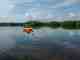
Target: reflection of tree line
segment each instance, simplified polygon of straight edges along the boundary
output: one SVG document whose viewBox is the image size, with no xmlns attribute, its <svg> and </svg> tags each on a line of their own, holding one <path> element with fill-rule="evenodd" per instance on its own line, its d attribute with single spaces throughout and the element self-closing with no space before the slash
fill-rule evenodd
<svg viewBox="0 0 80 60">
<path fill-rule="evenodd" d="M 30 22 L 26 22 L 24 25 L 25 27 L 28 26 L 32 26 L 33 28 L 37 28 L 46 27 L 57 28 L 61 27 L 65 29 L 80 29 L 80 21 L 67 21 L 59 22 L 53 21 L 49 22 L 45 22 L 33 21 L 28 21 Z"/>
<path fill-rule="evenodd" d="M 32 60 L 32 57 L 30 56 L 18 56 L 17 55 L 16 60 Z"/>
</svg>

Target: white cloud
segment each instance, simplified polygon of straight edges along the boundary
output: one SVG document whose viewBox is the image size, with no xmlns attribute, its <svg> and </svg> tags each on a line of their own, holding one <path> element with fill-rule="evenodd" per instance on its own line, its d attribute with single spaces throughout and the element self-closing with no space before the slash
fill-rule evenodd
<svg viewBox="0 0 80 60">
<path fill-rule="evenodd" d="M 58 8 L 71 5 L 73 4 L 80 3 L 80 0 L 64 0 L 64 2 L 55 4 L 56 5 L 53 5 L 49 8 Z"/>
<path fill-rule="evenodd" d="M 31 11 L 30 12 L 26 12 L 25 15 L 26 16 L 30 16 L 28 15 L 35 17 L 35 18 L 39 17 L 37 18 L 41 17 L 45 17 L 48 16 L 48 10 L 44 9 L 34 8 L 29 10 Z"/>
<path fill-rule="evenodd" d="M 79 0 L 65 0 L 64 1 L 63 0 L 61 1 L 61 0 L 40 0 L 39 2 L 38 0 L 17 0 L 16 4 L 17 6 L 14 8 L 15 9 L 17 10 L 16 15 L 21 15 L 21 16 L 18 16 L 18 19 L 20 19 L 20 20 L 25 17 L 23 17 L 24 14 L 25 16 L 33 16 L 34 19 L 51 19 L 52 20 L 52 19 L 55 19 L 55 20 L 60 20 L 64 18 L 63 15 L 66 14 L 65 17 L 69 19 L 69 18 L 72 19 L 72 17 L 76 18 L 76 16 L 77 14 L 73 13 L 73 12 L 66 13 L 66 11 L 64 11 L 64 8 L 65 6 L 70 6 L 70 5 L 73 5 L 79 2 Z M 25 19 L 25 21 L 28 20 L 28 18 Z M 48 1 L 48 5 L 46 1 Z M 51 18 L 53 18 L 51 19 Z M 18 20 L 18 21 L 20 21 Z M 34 3 L 33 2 L 34 2 Z M 13 8 L 13 7 L 12 7 Z M 21 17 L 22 16 L 22 17 Z M 57 17 L 56 17 L 57 16 Z M 23 21 L 24 21 L 24 20 Z"/>
<path fill-rule="evenodd" d="M 76 3 L 80 2 L 80 0 L 64 0 L 64 2 L 72 3 Z"/>
<path fill-rule="evenodd" d="M 72 4 L 69 2 L 63 2 L 61 3 L 55 4 L 53 7 L 53 5 L 49 8 L 58 8 L 70 5 Z"/>
<path fill-rule="evenodd" d="M 75 13 L 70 12 L 69 15 L 69 17 L 73 17 L 76 16 Z"/>
<path fill-rule="evenodd" d="M 9 5 L 10 10 L 11 9 L 15 7 L 14 5 Z"/>
<path fill-rule="evenodd" d="M 9 16 L 10 17 L 4 16 L 0 16 L 0 23 L 5 22 L 16 22 L 16 18 L 12 16 L 11 17 Z"/>
<path fill-rule="evenodd" d="M 31 3 L 35 0 L 23 0 L 21 2 Z M 19 1 L 20 0 L 18 0 L 18 1 Z"/>
<path fill-rule="evenodd" d="M 80 20 L 80 16 L 79 13 L 75 12 L 69 12 L 64 15 L 64 20 Z"/>
</svg>

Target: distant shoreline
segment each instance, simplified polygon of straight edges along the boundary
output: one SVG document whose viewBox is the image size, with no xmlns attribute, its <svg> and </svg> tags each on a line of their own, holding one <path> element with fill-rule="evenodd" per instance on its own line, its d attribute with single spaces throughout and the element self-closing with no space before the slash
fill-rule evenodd
<svg viewBox="0 0 80 60">
<path fill-rule="evenodd" d="M 71 30 L 75 30 L 78 29 L 76 30 L 80 29 L 80 21 L 64 21 L 60 22 L 56 21 L 47 22 L 33 21 L 27 21 L 29 22 L 19 23 L 0 23 L 0 27 L 9 27 L 7 26 L 14 27 L 21 27 L 32 26 L 32 28 L 37 29 L 39 29 L 43 27 L 49 27 L 53 29 L 60 28 Z"/>
<path fill-rule="evenodd" d="M 0 27 L 4 27 L 7 26 L 5 27 L 10 26 L 24 26 L 24 23 L 0 23 Z"/>
<path fill-rule="evenodd" d="M 54 21 L 46 22 L 34 21 L 27 21 L 29 22 L 25 22 L 24 27 L 29 26 L 31 26 L 35 29 L 39 29 L 43 27 L 49 27 L 54 29 L 58 28 L 69 29 L 80 29 L 80 21 L 60 21 L 62 22 Z"/>
</svg>

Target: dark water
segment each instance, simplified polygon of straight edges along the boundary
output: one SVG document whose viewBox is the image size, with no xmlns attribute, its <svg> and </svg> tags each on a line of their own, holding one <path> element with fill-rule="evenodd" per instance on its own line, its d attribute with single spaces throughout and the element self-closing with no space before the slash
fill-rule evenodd
<svg viewBox="0 0 80 60">
<path fill-rule="evenodd" d="M 20 30 L 20 31 L 17 31 L 17 38 L 16 41 L 17 41 L 17 44 L 26 44 L 26 43 L 29 43 L 32 44 L 32 47 L 46 47 L 47 48 L 47 47 L 51 47 L 51 45 L 50 44 L 54 44 L 55 43 L 55 44 L 61 45 L 61 46 L 64 46 L 65 48 L 75 48 L 75 47 L 80 47 L 80 31 L 79 30 L 76 30 L 76 31 L 71 31 L 71 30 L 60 30 L 60 29 L 56 29 L 54 30 L 54 29 L 49 29 L 49 28 L 36 29 L 38 30 L 34 29 L 34 32 L 30 34 L 27 34 L 28 33 L 22 32 L 22 28 L 20 27 L 20 28 L 18 28 L 17 30 Z M 20 31 L 21 31 L 21 32 Z M 45 44 L 44 43 L 45 43 Z M 50 46 L 49 46 L 50 45 Z"/>
<path fill-rule="evenodd" d="M 15 48 L 16 46 L 16 27 L 0 27 L 0 49 L 3 48 Z"/>
<path fill-rule="evenodd" d="M 80 54 L 76 54 L 79 53 L 79 50 L 75 48 L 80 48 L 80 31 L 78 30 L 73 31 L 75 30 L 68 30 L 54 29 L 47 28 L 43 28 L 41 29 L 36 29 L 38 30 L 34 29 L 34 32 L 30 34 L 28 34 L 24 32 L 19 33 L 21 32 L 20 31 L 17 31 L 17 45 L 18 43 L 21 47 L 21 45 L 25 45 L 25 43 L 31 44 L 32 46 L 32 48 L 41 48 L 39 49 L 44 48 L 48 48 L 48 55 L 51 56 L 55 56 L 57 54 L 58 55 L 62 55 L 66 56 L 65 59 L 65 60 L 69 60 L 70 59 L 71 60 L 71 58 L 68 57 L 71 56 L 73 57 L 73 54 L 79 56 Z M 35 54 L 37 52 L 33 52 L 33 56 L 36 57 L 36 56 L 39 57 L 39 55 Z M 40 55 L 41 53 L 43 57 L 43 55 L 46 56 L 47 54 L 40 52 Z M 21 26 L 20 28 L 17 29 L 21 30 L 20 29 L 22 30 Z M 75 58 L 77 57 L 75 56 L 74 56 Z M 73 48 L 75 49 L 70 49 Z M 24 48 L 26 48 L 25 46 Z M 64 49 L 65 47 L 65 51 Z M 69 49 L 66 49 L 67 48 Z"/>
<path fill-rule="evenodd" d="M 57 30 L 59 29 L 56 30 L 47 28 L 35 30 L 34 28 L 34 32 L 30 34 L 28 34 L 22 31 L 23 28 L 21 27 L 0 27 L 0 48 L 12 48 L 16 47 L 16 44 L 23 44 L 23 45 L 27 43 L 28 44 L 32 44 L 34 48 L 35 47 L 42 47 L 40 46 L 44 47 L 46 46 L 45 45 L 43 46 L 42 44 L 41 46 L 41 42 L 43 44 L 45 41 L 46 45 L 48 43 L 49 44 L 50 43 L 54 44 L 53 43 L 59 44 L 57 45 L 62 45 L 66 48 L 70 47 L 68 48 L 80 47 L 80 31 L 71 31 Z"/>
<path fill-rule="evenodd" d="M 12 48 L 16 48 L 16 46 L 20 46 L 19 47 L 21 46 L 25 48 L 27 47 L 25 46 L 29 47 L 27 46 L 32 45 L 32 48 L 49 48 L 50 50 L 50 52 L 54 50 L 54 52 L 58 50 L 60 49 L 60 51 L 64 49 L 62 48 L 79 48 L 80 46 L 80 31 L 79 30 L 73 31 L 69 30 L 71 31 L 66 30 L 54 29 L 47 28 L 37 29 L 38 30 L 34 29 L 33 28 L 34 32 L 30 34 L 28 34 L 22 31 L 24 29 L 21 27 L 0 27 L 0 49 L 3 48 L 8 48 L 6 49 Z M 55 50 L 56 48 L 57 50 Z"/>
<path fill-rule="evenodd" d="M 48 48 L 49 53 L 47 53 L 51 56 L 56 54 L 57 53 L 59 55 L 64 54 L 64 48 L 73 48 L 75 49 L 70 50 L 68 49 L 66 49 L 66 51 L 65 56 L 66 54 L 69 55 L 74 53 L 70 53 L 68 52 L 72 52 L 72 50 L 74 51 L 73 52 L 77 54 L 78 56 L 79 54 L 80 53 L 78 49 L 75 48 L 79 48 L 80 48 L 80 32 L 79 30 L 73 31 L 71 30 L 67 31 L 69 30 L 54 29 L 47 28 L 37 29 L 38 30 L 34 29 L 33 28 L 34 32 L 30 34 L 28 34 L 22 31 L 24 29 L 21 27 L 0 27 L 0 52 L 2 48 L 6 49 L 4 48 L 8 49 L 12 48 L 16 48 L 16 46 L 21 47 L 19 48 L 16 50 L 17 49 L 12 49 L 12 51 L 10 52 L 8 50 L 8 54 L 10 53 L 10 55 L 14 55 L 16 52 L 19 56 L 21 52 L 22 55 L 26 54 L 24 55 L 29 54 L 27 55 L 32 54 L 31 49 L 26 49 L 26 45 L 28 47 L 30 45 L 32 45 L 32 48 Z M 66 56 L 65 60 L 68 58 Z M 44 54 L 45 53 L 41 54 L 44 55 Z M 37 56 L 39 55 L 34 55 Z M 1 51 L 0 53 L 1 55 Z M 23 47 L 25 48 L 22 48 Z"/>
<path fill-rule="evenodd" d="M 0 48 L 12 48 L 17 47 L 15 46 L 19 44 L 23 45 L 27 43 L 28 44 L 32 44 L 33 47 L 41 47 L 41 46 L 44 47 L 48 45 L 46 45 L 43 46 L 43 43 L 46 43 L 47 44 L 47 41 L 49 43 L 53 43 L 51 44 L 55 43 L 61 45 L 62 45 L 66 48 L 67 48 L 70 47 L 68 48 L 80 47 L 80 31 L 79 30 L 77 31 L 78 30 L 74 31 L 70 31 L 72 30 L 68 31 L 67 30 L 65 31 L 66 30 L 61 30 L 57 29 L 57 30 L 47 28 L 41 29 L 36 29 L 38 30 L 34 29 L 34 32 L 30 34 L 28 34 L 22 31 L 24 29 L 21 27 L 0 27 Z"/>
</svg>

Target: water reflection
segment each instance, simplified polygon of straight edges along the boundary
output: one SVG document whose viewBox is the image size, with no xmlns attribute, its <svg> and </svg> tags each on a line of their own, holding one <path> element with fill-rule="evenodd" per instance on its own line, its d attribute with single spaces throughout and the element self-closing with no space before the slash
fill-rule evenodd
<svg viewBox="0 0 80 60">
<path fill-rule="evenodd" d="M 16 46 L 16 34 L 15 30 L 16 32 L 16 27 L 0 27 L 0 49 L 3 48 L 15 48 Z"/>
<path fill-rule="evenodd" d="M 11 54 L 16 54 L 14 53 L 18 54 L 22 53 L 20 54 L 26 54 L 24 55 L 29 54 L 31 54 L 31 50 L 29 49 L 25 49 L 25 48 L 29 47 L 34 48 L 49 48 L 48 52 L 49 50 L 49 55 L 55 55 L 56 53 L 59 54 L 63 54 L 64 50 L 64 48 L 76 48 L 80 47 L 80 31 L 73 31 L 69 30 L 71 31 L 66 30 L 52 29 L 47 28 L 41 29 L 36 29 L 38 30 L 34 29 L 34 32 L 30 34 L 28 34 L 22 31 L 23 29 L 23 27 L 1 27 L 0 30 L 0 48 L 16 48 L 17 45 L 18 47 L 23 48 L 24 46 L 24 49 L 17 49 L 18 50 L 14 49 L 15 53 L 14 52 Z M 27 51 L 28 50 L 30 51 Z"/>
<path fill-rule="evenodd" d="M 23 33 L 23 32 L 18 31 L 18 35 L 17 35 L 17 44 L 21 44 L 20 42 L 23 42 L 24 43 L 25 42 L 25 43 L 29 43 L 32 44 L 32 47 L 43 47 L 43 44 L 45 43 L 44 47 L 49 47 L 47 46 L 48 44 L 53 44 L 54 43 L 58 44 L 58 45 L 64 46 L 65 48 L 68 48 L 69 47 L 69 48 L 73 48 L 73 47 L 80 47 L 79 44 L 80 43 L 80 32 L 78 30 L 72 31 L 71 30 L 68 31 L 68 30 L 50 29 L 50 28 L 42 28 L 42 29 L 37 29 L 38 30 L 34 29 L 34 32 L 30 34 L 29 35 L 27 33 Z M 22 28 L 19 28 L 19 29 L 22 29 Z M 47 45 L 46 44 L 47 44 Z M 51 45 L 50 45 L 51 46 Z"/>
<path fill-rule="evenodd" d="M 23 27 L 0 27 L 0 48 L 13 48 L 17 46 L 15 45 L 22 44 L 20 45 L 30 44 L 31 45 L 32 43 L 32 47 L 41 47 L 42 46 L 41 43 L 44 44 L 42 43 L 48 44 L 53 43 L 51 44 L 55 43 L 62 46 L 62 44 L 65 48 L 68 47 L 80 47 L 80 31 L 77 30 L 73 31 L 69 30 L 71 31 L 64 30 L 54 29 L 56 30 L 48 28 L 36 29 L 38 30 L 34 29 L 34 32 L 30 34 L 25 33 L 21 30 L 23 30 Z M 47 48 L 47 45 L 43 45 L 46 46 Z"/>
</svg>

